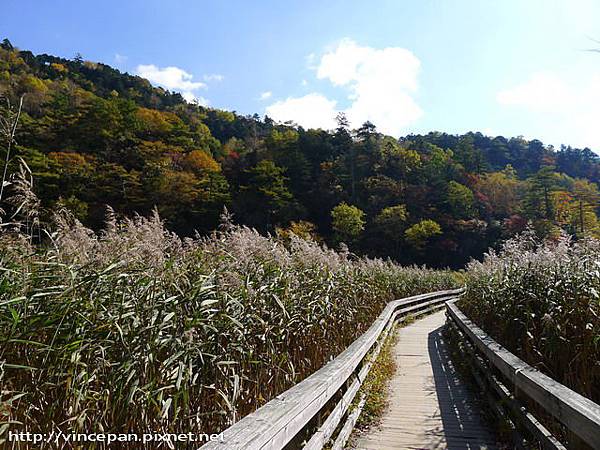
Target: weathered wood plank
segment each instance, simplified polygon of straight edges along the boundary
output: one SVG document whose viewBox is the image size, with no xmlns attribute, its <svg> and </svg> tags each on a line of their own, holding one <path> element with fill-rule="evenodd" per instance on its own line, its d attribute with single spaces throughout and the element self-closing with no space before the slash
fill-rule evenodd
<svg viewBox="0 0 600 450">
<path fill-rule="evenodd" d="M 355 424 L 363 409 L 366 401 L 364 394 L 360 400 L 355 410 L 350 413 L 345 423 L 332 446 L 332 450 L 342 450 L 345 446 L 351 434 Z"/>
<path fill-rule="evenodd" d="M 431 301 L 420 303 L 411 307 L 401 309 L 395 312 L 390 319 L 386 328 L 380 337 L 377 347 L 369 357 L 369 362 L 363 366 L 357 378 L 348 389 L 342 398 L 324 422 L 306 444 L 303 448 L 307 450 L 315 450 L 323 448 L 335 431 L 344 415 L 348 409 L 360 387 L 364 381 L 377 357 L 387 336 L 393 326 L 397 316 L 412 313 L 411 316 L 419 316 L 445 307 L 445 302 L 438 299 Z M 340 442 L 340 434 L 336 440 L 336 444 Z M 404 315 L 399 321 L 409 317 Z M 352 424 L 354 424 L 358 416 L 357 414 L 356 418 Z M 347 421 L 345 427 L 350 422 Z"/>
<path fill-rule="evenodd" d="M 355 396 L 365 379 L 380 351 L 386 338 L 393 326 L 393 320 L 398 313 L 395 312 L 385 329 L 382 333 L 375 349 L 369 357 L 369 361 L 362 367 L 356 378 L 324 422 L 306 444 L 303 448 L 306 450 L 319 450 L 327 443 L 333 434 L 353 401 Z"/>
<path fill-rule="evenodd" d="M 380 424 L 359 437 L 353 442 L 354 448 L 379 448 L 402 449 L 413 448 L 426 449 L 467 448 L 475 449 L 495 448 L 496 440 L 493 431 L 488 428 L 481 418 L 480 411 L 471 393 L 460 380 L 451 360 L 441 331 L 444 324 L 444 312 L 438 312 L 399 330 L 398 346 L 393 350 L 397 366 L 396 374 L 390 382 L 390 394 L 388 410 L 384 414 Z"/>
<path fill-rule="evenodd" d="M 513 384 L 522 392 L 531 398 L 583 440 L 594 448 L 600 448 L 600 405 L 597 404 L 554 380 L 526 363 L 503 347 L 463 314 L 454 302 L 448 302 L 447 308 L 448 315 L 458 326 L 485 357 L 492 364 Z"/>
</svg>

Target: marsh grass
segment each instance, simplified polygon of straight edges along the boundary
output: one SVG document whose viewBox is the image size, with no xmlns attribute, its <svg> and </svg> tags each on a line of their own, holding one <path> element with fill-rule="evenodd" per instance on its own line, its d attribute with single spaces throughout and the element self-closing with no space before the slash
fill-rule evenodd
<svg viewBox="0 0 600 450">
<path fill-rule="evenodd" d="M 530 231 L 507 242 L 499 253 L 490 252 L 482 262 L 471 262 L 466 273 L 467 292 L 460 301 L 460 305 L 467 315 L 508 349 L 553 378 L 596 402 L 600 402 L 600 240 L 590 239 L 574 242 L 564 236 L 553 242 L 539 242 Z"/>
<path fill-rule="evenodd" d="M 454 286 L 452 273 L 400 267 L 387 261 L 363 259 L 339 253 L 292 235 L 283 240 L 263 236 L 248 228 L 229 225 L 207 237 L 183 240 L 166 230 L 158 216 L 118 220 L 110 212 L 105 231 L 99 234 L 85 228 L 66 210 L 57 211 L 48 245 L 33 245 L 26 235 L 5 232 L 0 238 L 0 441 L 11 430 L 48 432 L 58 426 L 63 432 L 162 432 L 218 432 L 321 367 L 367 329 L 386 303 L 395 298 Z"/>
</svg>

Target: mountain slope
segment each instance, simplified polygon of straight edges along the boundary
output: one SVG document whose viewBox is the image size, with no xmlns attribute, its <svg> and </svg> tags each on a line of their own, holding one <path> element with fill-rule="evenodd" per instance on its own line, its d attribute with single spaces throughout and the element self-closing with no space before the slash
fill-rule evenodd
<svg viewBox="0 0 600 450">
<path fill-rule="evenodd" d="M 36 192 L 47 210 L 60 203 L 71 209 L 87 226 L 102 228 L 107 203 L 120 214 L 149 214 L 155 206 L 170 228 L 183 235 L 215 229 L 224 205 L 234 213 L 235 220 L 264 231 L 310 235 L 334 245 L 344 241 L 353 252 L 394 258 L 402 262 L 458 267 L 520 230 L 531 220 L 539 234 L 554 236 L 561 229 L 577 236 L 600 234 L 596 213 L 598 197 L 596 182 L 600 181 L 600 160 L 590 149 L 551 148 L 536 140 L 485 136 L 478 132 L 458 136 L 435 132 L 396 139 L 379 133 L 371 123 L 350 131 L 341 116 L 337 130 L 305 130 L 300 127 L 277 124 L 268 118 L 245 117 L 229 112 L 189 104 L 178 94 L 154 87 L 141 77 L 124 74 L 104 64 L 19 51 L 5 40 L 0 49 L 0 94 L 14 101 L 24 94 L 24 109 L 17 136 L 19 145 L 10 162 L 13 173 L 21 155 L 33 170 Z"/>
</svg>

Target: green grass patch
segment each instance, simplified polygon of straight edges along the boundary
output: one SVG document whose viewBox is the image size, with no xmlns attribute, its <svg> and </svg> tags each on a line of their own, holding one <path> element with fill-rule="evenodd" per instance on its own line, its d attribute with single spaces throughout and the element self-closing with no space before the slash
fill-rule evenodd
<svg viewBox="0 0 600 450">
<path fill-rule="evenodd" d="M 364 408 L 357 421 L 356 426 L 359 430 L 364 430 L 378 423 L 383 415 L 388 405 L 389 393 L 389 384 L 396 371 L 396 364 L 393 351 L 398 338 L 397 328 L 396 324 L 386 339 L 378 356 L 366 379 L 358 393 L 356 398 L 360 399 L 364 393 L 366 397 Z"/>
</svg>

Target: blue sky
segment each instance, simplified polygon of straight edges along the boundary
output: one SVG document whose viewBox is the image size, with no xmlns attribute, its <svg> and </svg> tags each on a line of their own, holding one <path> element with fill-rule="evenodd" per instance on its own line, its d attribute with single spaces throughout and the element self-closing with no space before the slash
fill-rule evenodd
<svg viewBox="0 0 600 450">
<path fill-rule="evenodd" d="M 293 120 L 305 126 L 331 127 L 334 114 L 344 110 L 355 125 L 370 119 L 383 131 L 396 136 L 435 130 L 457 133 L 480 130 L 486 134 L 538 138 L 548 144 L 588 146 L 600 152 L 600 53 L 583 51 L 600 42 L 600 2 L 592 0 L 527 0 L 315 1 L 186 1 L 172 0 L 82 1 L 3 0 L 3 13 L 0 17 L 0 37 L 7 37 L 20 48 L 72 58 L 78 51 L 88 60 L 105 62 L 127 72 L 142 74 L 156 84 L 160 84 L 215 107 L 246 113 L 268 114 L 278 120 Z"/>
</svg>

